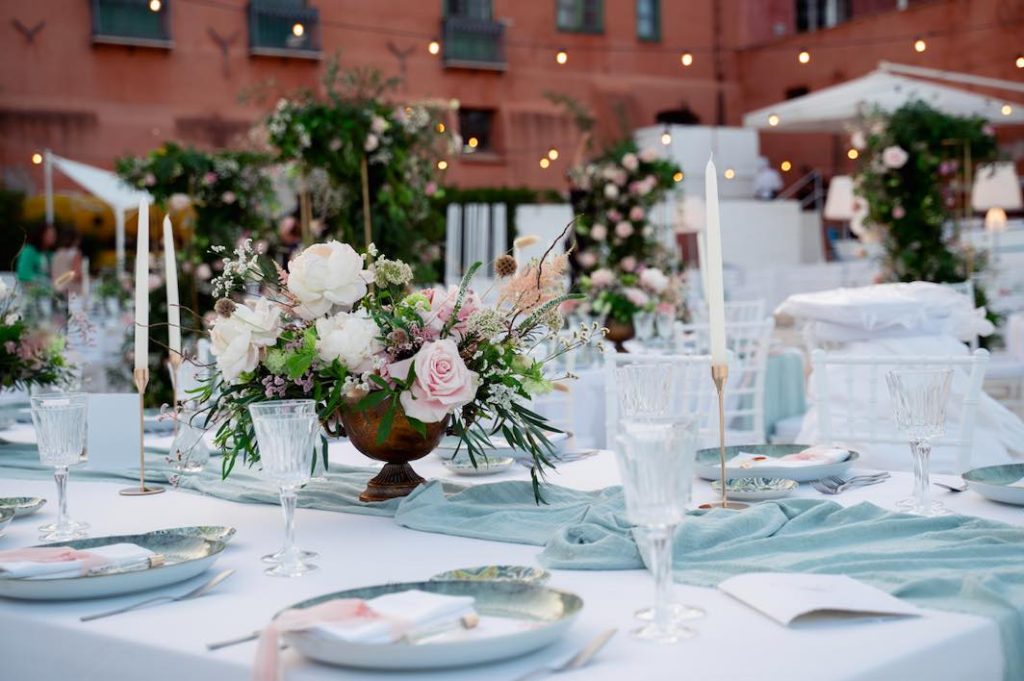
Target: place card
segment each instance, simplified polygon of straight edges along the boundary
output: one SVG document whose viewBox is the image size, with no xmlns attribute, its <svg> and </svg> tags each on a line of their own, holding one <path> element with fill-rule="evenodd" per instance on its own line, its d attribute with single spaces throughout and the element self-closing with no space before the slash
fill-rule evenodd
<svg viewBox="0 0 1024 681">
<path fill-rule="evenodd" d="M 136 393 L 97 393 L 89 395 L 87 415 L 87 431 L 86 468 L 91 470 L 114 471 L 135 470 L 139 465 L 139 445 L 140 439 L 139 398 Z"/>
<path fill-rule="evenodd" d="M 918 608 L 879 589 L 844 575 L 809 574 L 805 573 L 749 573 L 727 579 L 717 586 L 720 590 L 785 626 L 790 626 L 795 620 L 807 616 L 828 616 L 839 617 L 862 616 L 917 616 L 922 614 Z"/>
</svg>

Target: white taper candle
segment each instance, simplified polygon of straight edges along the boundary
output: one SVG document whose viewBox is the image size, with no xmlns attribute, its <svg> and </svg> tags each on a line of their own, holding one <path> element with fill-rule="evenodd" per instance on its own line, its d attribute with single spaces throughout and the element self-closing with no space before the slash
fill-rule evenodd
<svg viewBox="0 0 1024 681">
<path fill-rule="evenodd" d="M 706 298 L 709 308 L 709 323 L 712 363 L 716 365 L 727 365 L 727 357 L 725 331 L 724 292 L 721 235 L 717 181 L 717 171 L 711 155 L 705 170 L 705 190 L 707 272 L 706 281 L 707 285 Z"/>
<path fill-rule="evenodd" d="M 165 278 L 167 297 L 167 305 L 169 348 L 171 353 L 181 354 L 181 339 L 179 294 L 176 259 L 171 220 L 166 215 L 163 222 L 163 246 L 165 263 Z"/>
<path fill-rule="evenodd" d="M 137 238 L 137 249 L 135 267 L 135 321 L 134 366 L 136 370 L 148 368 L 148 352 L 149 336 L 148 332 L 149 316 L 149 235 L 148 203 L 143 199 L 139 204 Z"/>
</svg>

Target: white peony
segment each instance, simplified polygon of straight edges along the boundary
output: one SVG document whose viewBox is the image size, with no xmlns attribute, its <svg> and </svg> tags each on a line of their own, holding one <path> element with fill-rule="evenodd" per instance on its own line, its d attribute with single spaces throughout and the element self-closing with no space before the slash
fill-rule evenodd
<svg viewBox="0 0 1024 681">
<path fill-rule="evenodd" d="M 668 287 L 669 279 L 659 268 L 646 268 L 640 275 L 639 280 L 642 286 L 656 293 L 661 293 Z"/>
<path fill-rule="evenodd" d="M 363 310 L 353 313 L 340 313 L 331 317 L 319 318 L 315 324 L 318 338 L 317 347 L 318 356 L 326 362 L 332 362 L 337 358 L 351 373 L 362 373 L 373 369 L 373 357 L 383 350 L 383 346 L 379 339 L 381 333 L 379 327 Z"/>
<path fill-rule="evenodd" d="M 259 360 L 259 348 L 252 343 L 252 332 L 248 325 L 233 315 L 228 318 L 219 318 L 213 326 L 210 333 L 211 341 L 211 352 L 216 358 L 216 364 L 226 382 L 235 383 L 243 373 L 255 371 Z"/>
<path fill-rule="evenodd" d="M 334 305 L 353 305 L 365 295 L 370 274 L 365 270 L 363 258 L 348 244 L 331 241 L 307 247 L 290 262 L 287 288 L 302 303 L 296 312 L 308 320 L 327 314 Z"/>
<path fill-rule="evenodd" d="M 237 305 L 231 317 L 247 327 L 251 336 L 251 343 L 258 347 L 268 347 L 276 343 L 281 331 L 281 323 L 280 308 L 268 300 L 263 298 L 244 304 Z"/>
<path fill-rule="evenodd" d="M 613 184 L 606 184 L 604 188 L 604 194 L 607 199 L 615 200 L 619 195 L 619 190 L 617 186 Z"/>
</svg>

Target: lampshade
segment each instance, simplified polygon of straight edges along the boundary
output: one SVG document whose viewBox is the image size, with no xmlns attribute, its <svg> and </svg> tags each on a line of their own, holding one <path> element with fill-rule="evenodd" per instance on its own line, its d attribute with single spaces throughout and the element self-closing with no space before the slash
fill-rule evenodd
<svg viewBox="0 0 1024 681">
<path fill-rule="evenodd" d="M 823 213 L 826 219 L 835 220 L 851 220 L 855 214 L 855 208 L 854 183 L 852 177 L 840 175 L 833 177 L 829 185 L 826 201 Z"/>
<path fill-rule="evenodd" d="M 1007 227 L 1007 216 L 1004 209 L 1000 208 L 989 208 L 985 217 L 985 229 L 990 232 L 999 232 L 1006 231 Z"/>
<path fill-rule="evenodd" d="M 971 197 L 972 207 L 976 210 L 983 211 L 993 208 L 1014 210 L 1022 208 L 1022 196 L 1020 182 L 1012 163 L 994 163 L 979 168 L 976 174 Z"/>
</svg>

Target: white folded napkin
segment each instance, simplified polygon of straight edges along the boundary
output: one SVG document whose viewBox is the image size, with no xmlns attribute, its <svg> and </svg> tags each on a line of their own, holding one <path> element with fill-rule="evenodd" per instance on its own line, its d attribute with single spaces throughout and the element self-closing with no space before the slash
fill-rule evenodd
<svg viewBox="0 0 1024 681">
<path fill-rule="evenodd" d="M 64 547 L 40 547 L 38 552 L 31 548 L 0 553 L 0 577 L 7 578 L 36 579 L 54 579 L 78 577 L 98 568 L 106 569 L 127 566 L 153 558 L 157 554 L 150 550 L 131 543 L 119 543 L 82 550 L 77 550 Z M 56 555 L 59 549 L 67 549 L 63 555 Z M 33 560 L 34 551 L 39 558 Z"/>
<path fill-rule="evenodd" d="M 772 457 L 746 452 L 741 452 L 727 461 L 729 468 L 752 468 L 765 466 L 778 467 L 803 467 L 817 465 L 839 463 L 846 460 L 850 457 L 850 452 L 845 449 L 823 446 L 813 446 L 799 452 L 779 457 Z"/>
<path fill-rule="evenodd" d="M 1024 478 L 1021 478 L 1021 479 L 1015 482 L 1008 485 L 1010 487 L 1020 488 L 1024 488 Z"/>
<path fill-rule="evenodd" d="M 416 590 L 388 594 L 366 601 L 366 605 L 381 619 L 355 619 L 320 623 L 311 628 L 321 635 L 350 642 L 369 644 L 385 644 L 393 642 L 406 635 L 414 635 L 418 632 L 432 632 L 456 627 L 462 617 L 473 614 L 473 597 L 452 596 Z M 404 625 L 396 628 L 396 622 Z"/>
</svg>

